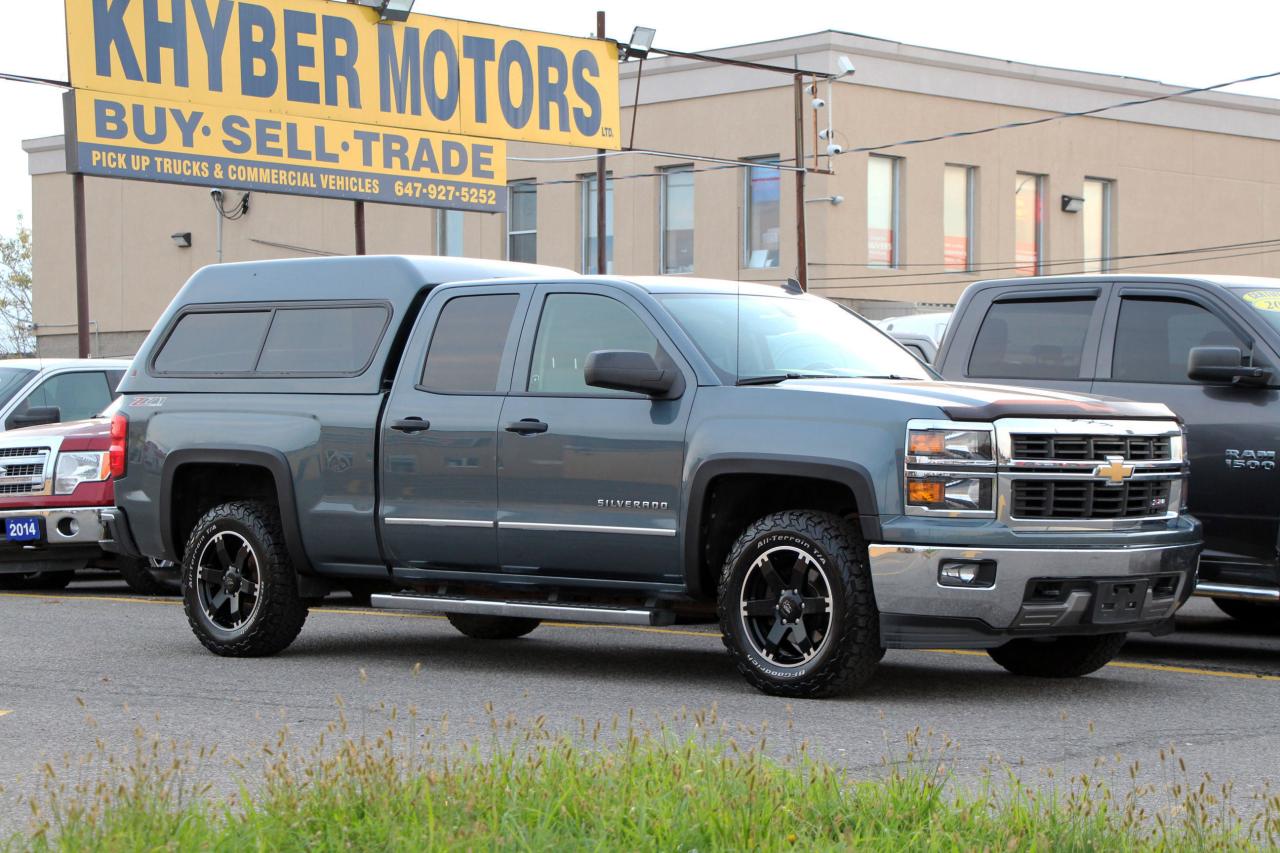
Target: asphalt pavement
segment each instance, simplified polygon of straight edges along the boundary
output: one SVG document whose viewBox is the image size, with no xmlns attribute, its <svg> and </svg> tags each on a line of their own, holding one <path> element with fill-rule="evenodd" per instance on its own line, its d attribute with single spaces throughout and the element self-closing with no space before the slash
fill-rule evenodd
<svg viewBox="0 0 1280 853">
<path fill-rule="evenodd" d="M 870 687 L 848 698 L 793 702 L 758 694 L 737 675 L 712 625 L 658 629 L 546 624 L 519 641 L 489 642 L 466 639 L 439 617 L 358 609 L 340 599 L 313 610 L 299 639 L 284 654 L 268 659 L 224 659 L 208 653 L 193 637 L 177 600 L 135 598 L 118 582 L 101 575 L 58 594 L 0 594 L 0 832 L 19 828 L 26 810 L 19 798 L 41 788 L 38 769 L 44 762 L 76 764 L 101 739 L 109 753 L 129 754 L 137 731 L 218 751 L 202 765 L 208 781 L 223 789 L 246 777 L 233 758 L 255 756 L 287 725 L 296 744 L 309 745 L 343 712 L 356 732 L 403 724 L 411 707 L 418 723 L 454 743 L 484 741 L 493 718 L 535 721 L 564 733 L 630 716 L 650 727 L 666 722 L 678 732 L 691 726 L 692 712 L 711 711 L 729 735 L 751 741 L 767 730 L 770 748 L 786 753 L 802 746 L 861 775 L 881 774 L 883 762 L 906 757 L 908 733 L 919 727 L 936 749 L 949 740 L 950 765 L 962 780 L 976 778 L 997 755 L 1035 785 L 1089 771 L 1128 787 L 1128 766 L 1137 760 L 1140 780 L 1167 782 L 1171 770 L 1159 760 L 1161 750 L 1173 745 L 1193 778 L 1206 771 L 1218 780 L 1234 779 L 1241 799 L 1268 786 L 1280 788 L 1280 633 L 1264 636 L 1239 629 L 1205 600 L 1193 600 L 1184 610 L 1177 633 L 1166 638 L 1133 637 L 1119 660 L 1091 677 L 1064 682 L 1010 676 L 980 653 L 890 651 Z"/>
</svg>

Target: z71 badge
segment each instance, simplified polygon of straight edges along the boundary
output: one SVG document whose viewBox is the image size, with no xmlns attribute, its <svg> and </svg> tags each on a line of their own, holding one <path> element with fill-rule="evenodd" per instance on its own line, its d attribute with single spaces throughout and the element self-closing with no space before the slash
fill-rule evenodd
<svg viewBox="0 0 1280 853">
<path fill-rule="evenodd" d="M 1276 451 L 1226 449 L 1225 463 L 1229 468 L 1238 469 L 1263 470 L 1270 471 L 1276 468 Z"/>
</svg>

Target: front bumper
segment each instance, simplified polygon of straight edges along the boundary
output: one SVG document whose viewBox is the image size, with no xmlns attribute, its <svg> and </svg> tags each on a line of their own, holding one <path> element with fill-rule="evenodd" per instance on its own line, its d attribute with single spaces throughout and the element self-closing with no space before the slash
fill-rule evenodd
<svg viewBox="0 0 1280 853">
<path fill-rule="evenodd" d="M 882 642 L 886 647 L 911 648 L 939 646 L 981 648 L 997 646 L 1015 637 L 1161 630 L 1192 591 L 1200 544 L 1185 544 L 1107 548 L 988 548 L 893 545 L 871 545 L 869 551 L 874 593 L 881 615 Z M 940 564 L 949 561 L 987 561 L 995 563 L 995 584 L 985 588 L 943 586 L 939 581 Z M 1119 580 L 1136 595 L 1117 611 L 1104 611 L 1102 598 L 1114 595 Z"/>
<path fill-rule="evenodd" d="M 99 507 L 70 507 L 66 508 L 43 508 L 0 510 L 0 534 L 4 533 L 4 519 L 15 518 L 40 518 L 44 535 L 41 540 L 26 542 L 11 542 L 0 536 L 0 573 L 31 571 L 31 566 L 38 563 L 42 566 L 55 562 L 79 563 L 99 557 L 102 552 L 98 545 L 103 533 Z"/>
</svg>

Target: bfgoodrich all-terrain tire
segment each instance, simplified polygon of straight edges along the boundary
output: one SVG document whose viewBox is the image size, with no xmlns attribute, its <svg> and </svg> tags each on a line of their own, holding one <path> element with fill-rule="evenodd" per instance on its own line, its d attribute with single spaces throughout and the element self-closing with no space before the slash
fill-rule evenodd
<svg viewBox="0 0 1280 853">
<path fill-rule="evenodd" d="M 285 543 L 278 510 L 262 502 L 231 502 L 214 507 L 197 523 L 186 544 L 182 581 L 185 613 L 196 637 L 211 651 L 222 656 L 247 657 L 271 655 L 286 649 L 299 633 L 309 612 L 298 592 L 297 580 Z"/>
<path fill-rule="evenodd" d="M 1280 604 L 1272 604 L 1263 602 L 1221 598 L 1213 598 L 1215 605 L 1224 613 L 1242 624 L 1254 630 L 1272 632 L 1280 631 Z"/>
<path fill-rule="evenodd" d="M 855 525 L 833 514 L 798 510 L 770 514 L 751 525 L 732 546 L 720 578 L 718 604 L 723 641 L 745 679 L 764 693 L 788 697 L 815 698 L 854 690 L 869 680 L 884 652 L 880 644 L 878 612 L 874 600 L 865 546 Z"/>
<path fill-rule="evenodd" d="M 1074 678 L 1089 674 L 1103 667 L 1117 655 L 1126 640 L 1126 634 L 1118 634 L 1061 637 L 1049 640 L 1018 639 L 987 651 L 994 661 L 1015 675 L 1047 678 Z"/>
<path fill-rule="evenodd" d="M 527 635 L 540 625 L 540 620 L 529 618 L 481 615 L 471 614 L 447 614 L 448 621 L 460 632 L 470 638 L 489 640 L 514 639 Z"/>
</svg>

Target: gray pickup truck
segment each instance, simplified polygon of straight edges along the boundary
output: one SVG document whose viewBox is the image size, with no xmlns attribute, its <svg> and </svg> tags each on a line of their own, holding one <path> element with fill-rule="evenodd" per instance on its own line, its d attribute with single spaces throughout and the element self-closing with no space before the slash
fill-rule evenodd
<svg viewBox="0 0 1280 853">
<path fill-rule="evenodd" d="M 1096 671 L 1117 653 L 1128 631 L 1164 632 L 1192 588 L 1201 530 L 1183 510 L 1186 464 L 1182 429 L 1168 408 L 1052 392 L 943 383 L 885 334 L 827 300 L 782 288 L 686 278 L 583 278 L 563 270 L 437 258 L 369 257 L 222 265 L 202 270 L 182 289 L 140 351 L 121 387 L 127 401 L 113 423 L 111 456 L 118 506 L 106 519 L 108 549 L 182 561 L 186 613 L 197 638 L 217 655 L 250 656 L 279 653 L 297 637 L 312 602 L 336 586 L 364 591 L 375 607 L 444 613 L 460 632 L 476 638 L 516 639 L 547 619 L 667 625 L 682 606 L 717 610 L 726 647 L 748 682 L 769 693 L 807 698 L 852 689 L 868 680 L 886 648 L 979 648 L 1015 674 L 1065 677 Z M 1067 438 L 1086 443 L 1090 453 L 1060 458 L 1053 449 Z"/>
</svg>

